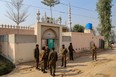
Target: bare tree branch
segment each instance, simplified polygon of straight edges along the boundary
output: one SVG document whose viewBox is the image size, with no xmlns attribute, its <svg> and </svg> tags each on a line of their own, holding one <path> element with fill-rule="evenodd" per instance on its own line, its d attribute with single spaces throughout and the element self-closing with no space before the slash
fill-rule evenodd
<svg viewBox="0 0 116 77">
<path fill-rule="evenodd" d="M 28 9 L 24 7 L 23 2 L 23 0 L 12 0 L 10 1 L 12 2 L 8 3 L 7 4 L 8 11 L 6 13 L 8 14 L 6 16 L 10 19 L 17 24 L 17 26 L 21 23 L 25 21 L 27 17 L 28 17 L 27 12 Z"/>
</svg>

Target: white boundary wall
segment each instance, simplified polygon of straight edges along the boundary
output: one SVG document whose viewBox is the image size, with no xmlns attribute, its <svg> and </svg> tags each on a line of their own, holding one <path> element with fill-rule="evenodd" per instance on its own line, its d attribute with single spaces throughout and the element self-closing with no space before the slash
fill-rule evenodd
<svg viewBox="0 0 116 77">
<path fill-rule="evenodd" d="M 37 40 L 36 35 L 21 35 L 11 34 L 9 35 L 5 35 L 8 37 L 7 41 L 0 42 L 2 46 L 2 49 L 1 50 L 3 55 L 5 56 L 14 63 L 17 64 L 24 62 L 33 61 L 34 59 L 34 50 Z M 74 49 L 78 51 L 85 50 L 89 50 L 90 48 L 90 42 L 93 41 L 94 41 L 97 47 L 99 48 L 99 39 L 105 39 L 101 36 L 95 36 L 92 34 L 88 33 L 84 33 L 70 32 L 69 32 L 62 33 L 62 36 L 65 37 L 67 37 L 62 39 L 63 41 L 60 43 L 65 44 L 66 47 L 68 48 L 70 42 L 72 42 Z"/>
<path fill-rule="evenodd" d="M 2 44 L 1 45 L 2 49 L 1 48 L 2 52 L 2 55 L 9 59 L 10 60 L 15 64 L 18 64 L 24 62 L 33 61 L 34 59 L 34 50 L 36 43 L 36 38 L 35 40 L 36 36 L 34 35 L 20 35 L 10 34 L 9 36 L 8 34 L 8 39 L 5 43 L 4 41 L 0 43 Z M 30 36 L 31 38 L 32 39 L 29 38 Z"/>
<path fill-rule="evenodd" d="M 65 45 L 68 49 L 69 44 L 72 43 L 73 44 L 73 48 L 77 51 L 86 50 L 90 50 L 90 42 L 92 42 L 93 41 L 99 49 L 99 44 L 100 46 L 99 41 L 100 39 L 104 39 L 104 37 L 102 36 L 95 36 L 91 33 L 86 33 L 72 32 L 63 32 L 62 36 L 63 34 L 63 37 L 67 37 L 67 36 L 71 38 L 70 40 L 67 40 L 68 39 L 70 38 L 64 39 L 63 40 L 62 44 L 66 44 Z M 65 41 L 66 39 L 67 41 Z"/>
</svg>

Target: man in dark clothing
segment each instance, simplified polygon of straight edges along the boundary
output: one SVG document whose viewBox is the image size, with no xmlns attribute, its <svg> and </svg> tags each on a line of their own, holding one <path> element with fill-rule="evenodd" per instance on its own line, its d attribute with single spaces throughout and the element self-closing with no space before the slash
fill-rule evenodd
<svg viewBox="0 0 116 77">
<path fill-rule="evenodd" d="M 45 69 L 48 69 L 49 65 L 48 61 L 48 57 L 50 52 L 50 50 L 47 45 L 45 50 L 46 52 L 46 58 Z"/>
<path fill-rule="evenodd" d="M 57 59 L 58 61 L 58 56 L 56 51 L 54 51 L 55 49 L 56 48 L 52 48 L 52 50 L 49 55 L 48 59 L 50 70 L 50 75 L 55 76 L 56 65 Z"/>
<path fill-rule="evenodd" d="M 38 49 L 39 45 L 37 44 L 36 43 L 36 48 L 34 50 L 34 56 L 36 63 L 36 69 L 38 69 L 39 61 L 39 47 Z"/>
<path fill-rule="evenodd" d="M 73 55 L 74 50 L 72 44 L 71 42 L 68 48 L 69 52 L 69 58 L 70 60 L 74 60 Z"/>
<path fill-rule="evenodd" d="M 65 47 L 65 45 L 62 45 L 61 51 L 62 55 L 62 65 L 60 65 L 66 67 L 66 55 L 68 51 L 67 50 Z"/>
</svg>

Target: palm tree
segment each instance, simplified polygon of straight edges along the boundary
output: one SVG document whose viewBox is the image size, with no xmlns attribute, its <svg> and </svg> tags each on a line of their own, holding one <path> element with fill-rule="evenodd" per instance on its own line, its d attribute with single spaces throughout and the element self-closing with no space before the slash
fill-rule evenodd
<svg viewBox="0 0 116 77">
<path fill-rule="evenodd" d="M 60 3 L 60 1 L 58 0 L 42 0 L 41 2 L 46 5 L 50 7 L 51 15 L 51 19 L 52 17 L 52 7 L 55 5 Z"/>
</svg>

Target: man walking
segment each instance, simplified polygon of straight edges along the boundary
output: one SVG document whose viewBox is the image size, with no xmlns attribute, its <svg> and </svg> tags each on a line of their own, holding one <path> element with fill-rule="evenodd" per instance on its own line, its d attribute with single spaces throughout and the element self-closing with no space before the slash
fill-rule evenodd
<svg viewBox="0 0 116 77">
<path fill-rule="evenodd" d="M 62 52 L 62 65 L 60 65 L 66 67 L 66 55 L 68 51 L 67 50 L 65 47 L 65 45 L 62 45 L 61 54 Z"/>
<path fill-rule="evenodd" d="M 68 48 L 69 52 L 69 60 L 74 60 L 73 55 L 74 50 L 71 42 Z"/>
<path fill-rule="evenodd" d="M 34 56 L 36 64 L 36 69 L 38 69 L 39 63 L 39 47 L 38 49 L 39 45 L 37 44 L 36 43 L 36 48 L 34 50 Z"/>
<path fill-rule="evenodd" d="M 52 52 L 50 52 L 48 59 L 50 70 L 50 75 L 55 76 L 56 67 L 56 63 L 58 59 L 58 56 L 56 50 L 55 52 L 55 48 L 52 48 Z"/>
</svg>

